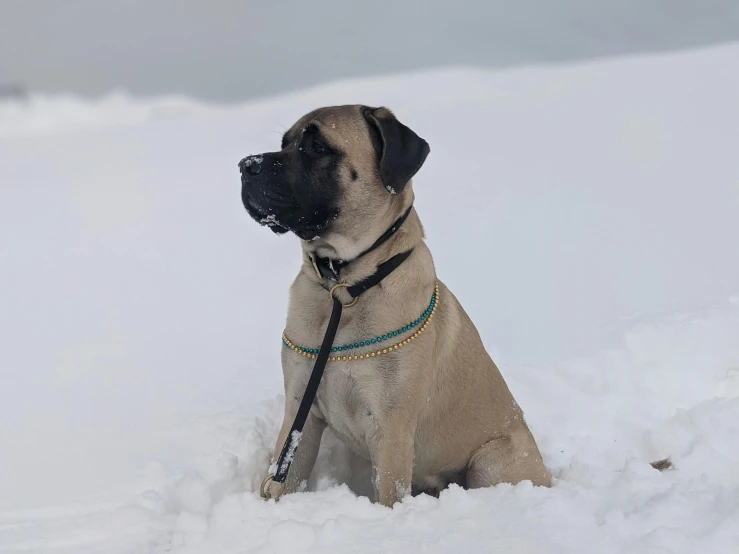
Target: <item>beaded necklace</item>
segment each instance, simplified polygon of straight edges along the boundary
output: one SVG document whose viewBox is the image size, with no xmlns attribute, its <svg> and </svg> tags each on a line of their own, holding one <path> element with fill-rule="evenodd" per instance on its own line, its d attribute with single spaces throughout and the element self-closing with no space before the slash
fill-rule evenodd
<svg viewBox="0 0 739 554">
<path fill-rule="evenodd" d="M 386 354 L 408 344 L 420 335 L 427 327 L 434 315 L 439 301 L 439 287 L 437 282 L 429 305 L 419 318 L 399 329 L 379 336 L 331 348 L 332 353 L 352 351 L 351 354 L 330 356 L 328 361 L 344 361 L 361 360 Z M 311 348 L 295 345 L 283 331 L 282 338 L 283 345 L 297 353 L 312 359 L 316 359 L 319 348 Z M 354 350 L 365 348 L 387 341 L 412 330 L 420 326 L 414 333 L 404 340 L 378 350 L 357 354 L 353 353 Z"/>
</svg>

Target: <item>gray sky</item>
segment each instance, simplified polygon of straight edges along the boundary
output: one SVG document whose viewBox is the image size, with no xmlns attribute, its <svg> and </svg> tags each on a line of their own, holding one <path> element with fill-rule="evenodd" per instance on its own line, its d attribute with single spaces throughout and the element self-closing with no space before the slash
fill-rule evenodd
<svg viewBox="0 0 739 554">
<path fill-rule="evenodd" d="M 203 1 L 181 0 L 0 0 L 0 83 L 21 83 L 31 90 L 99 95 L 115 88 L 142 94 L 178 92 L 209 100 L 232 101 L 294 89 L 337 78 L 452 65 L 476 65 L 499 67 L 533 63 L 575 60 L 628 53 L 678 49 L 739 40 L 739 0 L 466 0 L 462 1 L 380 0 L 353 2 L 349 0 L 215 0 Z"/>
</svg>

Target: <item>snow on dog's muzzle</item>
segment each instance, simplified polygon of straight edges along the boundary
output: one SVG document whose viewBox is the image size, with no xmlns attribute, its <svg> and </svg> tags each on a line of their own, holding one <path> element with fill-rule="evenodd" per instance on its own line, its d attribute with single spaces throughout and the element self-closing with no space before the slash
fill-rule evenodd
<svg viewBox="0 0 739 554">
<path fill-rule="evenodd" d="M 254 176 L 258 175 L 262 169 L 263 155 L 251 155 L 244 158 L 240 161 L 238 165 L 240 169 L 242 176 L 246 174 Z"/>
</svg>

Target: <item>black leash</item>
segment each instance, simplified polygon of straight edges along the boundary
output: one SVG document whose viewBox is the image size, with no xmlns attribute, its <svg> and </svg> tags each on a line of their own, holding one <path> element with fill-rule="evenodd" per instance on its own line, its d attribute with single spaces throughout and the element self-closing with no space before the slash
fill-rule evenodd
<svg viewBox="0 0 739 554">
<path fill-rule="evenodd" d="M 278 483 L 284 483 L 287 477 L 290 466 L 302 436 L 302 431 L 318 389 L 340 321 L 343 307 L 339 300 L 333 297 L 333 307 L 325 335 L 307 386 L 289 433 L 277 462 L 277 468 L 272 480 Z"/>
<path fill-rule="evenodd" d="M 260 492 L 262 497 L 269 498 L 265 491 L 265 487 L 270 479 L 275 482 L 283 485 L 282 489 L 275 499 L 277 500 L 284 491 L 289 470 L 302 437 L 302 431 L 319 387 L 320 383 L 340 321 L 343 309 L 342 303 L 332 295 L 333 307 L 325 334 L 303 397 L 294 420 L 277 461 L 275 473 L 267 476 L 262 483 Z M 412 253 L 413 249 L 396 255 L 379 265 L 375 273 L 362 281 L 351 286 L 345 286 L 348 292 L 354 299 L 372 287 L 379 283 L 401 265 Z M 360 254 L 356 259 L 375 249 L 391 237 L 407 218 L 412 208 L 412 206 L 371 247 Z M 322 263 L 317 268 L 325 267 L 330 270 L 334 278 L 324 275 L 328 279 L 338 281 L 338 274 L 332 267 L 337 264 L 340 270 L 351 262 L 341 262 L 332 264 L 329 260 L 326 264 Z"/>
</svg>

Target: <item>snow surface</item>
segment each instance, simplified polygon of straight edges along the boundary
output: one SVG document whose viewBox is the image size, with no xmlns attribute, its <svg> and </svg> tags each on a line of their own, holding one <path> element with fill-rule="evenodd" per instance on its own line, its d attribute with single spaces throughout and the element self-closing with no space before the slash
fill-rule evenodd
<svg viewBox="0 0 739 554">
<path fill-rule="evenodd" d="M 739 44 L 706 50 L 563 67 L 490 72 L 461 69 L 339 83 L 228 109 L 167 100 L 86 103 L 74 100 L 74 117 L 67 117 L 67 98 L 0 107 L 0 378 L 0 553 L 27 553 L 461 552 L 598 553 L 739 552 L 739 155 L 739 71 Z M 466 307 L 522 407 L 556 481 L 552 489 L 505 485 L 471 492 L 453 486 L 438 497 L 413 497 L 391 510 L 371 503 L 366 495 L 372 472 L 328 433 L 307 490 L 273 503 L 257 498 L 282 417 L 280 353 L 287 289 L 299 265 L 297 239 L 275 236 L 250 220 L 241 206 L 237 162 L 246 155 L 278 148 L 281 133 L 302 114 L 318 106 L 346 102 L 388 105 L 433 148 L 416 181 L 417 203 L 440 274 Z M 659 473 L 647 463 L 670 455 L 677 469 Z"/>
<path fill-rule="evenodd" d="M 180 118 L 187 115 L 217 112 L 218 108 L 203 105 L 186 97 L 178 96 L 166 96 L 143 102 L 123 92 L 115 92 L 93 101 L 69 95 L 52 96 L 34 93 L 27 98 L 0 100 L 0 138 L 52 134 L 74 130 L 91 130 L 119 126 L 135 125 L 154 120 Z"/>
</svg>

